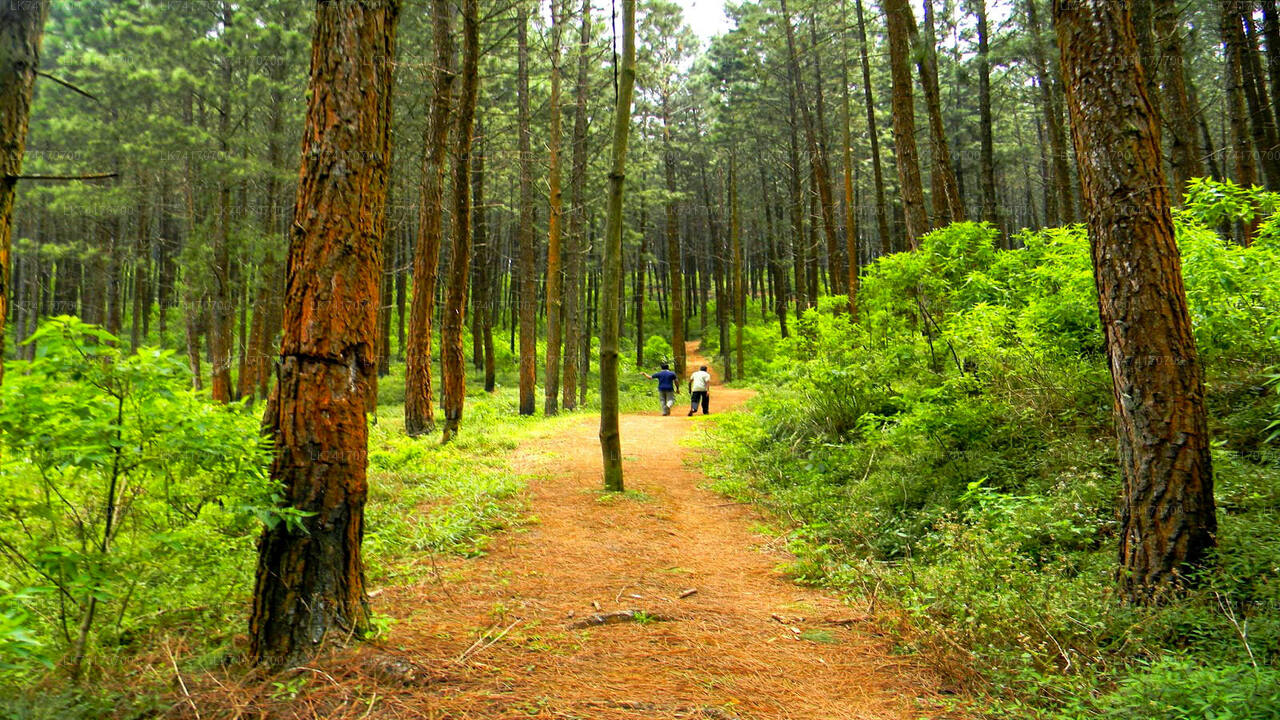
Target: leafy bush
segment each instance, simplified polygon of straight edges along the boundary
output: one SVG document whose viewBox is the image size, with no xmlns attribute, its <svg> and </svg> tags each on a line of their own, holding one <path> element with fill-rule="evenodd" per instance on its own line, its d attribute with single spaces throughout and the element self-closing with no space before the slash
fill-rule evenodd
<svg viewBox="0 0 1280 720">
<path fill-rule="evenodd" d="M 50 320 L 31 339 L 39 348 L 35 361 L 10 364 L 0 395 L 0 483 L 7 487 L 5 507 L 0 512 L 0 585 L 7 593 L 0 601 L 0 659 L 12 679 L 60 659 L 76 675 L 86 659 L 126 647 L 156 629 L 239 614 L 239 607 L 224 600 L 239 595 L 251 578 L 253 540 L 262 524 L 296 519 L 276 509 L 278 493 L 265 474 L 267 457 L 255 418 L 238 405 L 220 406 L 191 390 L 189 374 L 171 352 L 147 348 L 128 355 L 110 334 L 68 316 Z M 228 594 L 221 599 L 209 595 L 210 586 Z"/>
<path fill-rule="evenodd" d="M 882 257 L 864 273 L 856 324 L 832 302 L 805 313 L 767 371 L 771 390 L 754 401 L 756 413 L 721 422 L 712 472 L 721 490 L 761 502 L 791 520 L 796 578 L 850 588 L 897 605 L 908 623 L 901 640 L 986 695 L 987 711 L 999 716 L 1080 717 L 1276 717 L 1276 666 L 1280 658 L 1280 458 L 1270 424 L 1280 419 L 1273 379 L 1280 343 L 1280 236 L 1271 217 L 1248 249 L 1226 242 L 1206 226 L 1278 207 L 1272 195 L 1255 190 L 1245 193 L 1203 182 L 1176 227 L 1195 332 L 1204 362 L 1214 432 L 1216 488 L 1221 510 L 1217 560 L 1198 590 L 1162 608 L 1135 608 L 1120 602 L 1115 591 L 1116 502 L 1120 489 L 1112 429 L 1112 400 L 1085 231 L 1079 226 L 1019 234 L 1016 251 L 998 250 L 993 228 L 964 222 L 925 235 L 918 251 Z"/>
</svg>

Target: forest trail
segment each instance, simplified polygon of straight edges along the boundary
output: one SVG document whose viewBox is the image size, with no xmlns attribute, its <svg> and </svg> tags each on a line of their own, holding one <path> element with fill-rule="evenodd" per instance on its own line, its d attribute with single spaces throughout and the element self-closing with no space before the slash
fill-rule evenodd
<svg viewBox="0 0 1280 720">
<path fill-rule="evenodd" d="M 528 492 L 530 525 L 499 535 L 483 558 L 445 562 L 439 567 L 446 580 L 388 589 L 375 600 L 375 610 L 398 619 L 386 644 L 364 647 L 358 673 L 376 681 L 377 702 L 368 707 L 370 718 L 703 718 L 848 720 L 938 716 L 933 681 L 907 658 L 896 656 L 865 615 L 829 594 L 791 584 L 777 567 L 789 558 L 778 540 L 752 530 L 758 519 L 752 510 L 701 488 L 706 476 L 687 465 L 693 453 L 680 443 L 706 421 L 687 417 L 687 387 L 668 418 L 654 410 L 621 418 L 627 496 L 605 497 L 599 490 L 602 475 L 596 415 L 519 448 L 515 462 L 517 471 L 534 473 Z M 753 391 L 712 386 L 712 415 L 743 403 Z M 649 617 L 582 629 L 569 628 L 593 615 L 638 609 Z M 359 716 L 367 708 L 354 702 L 334 715 Z M 690 367 L 706 362 L 690 353 Z"/>
</svg>

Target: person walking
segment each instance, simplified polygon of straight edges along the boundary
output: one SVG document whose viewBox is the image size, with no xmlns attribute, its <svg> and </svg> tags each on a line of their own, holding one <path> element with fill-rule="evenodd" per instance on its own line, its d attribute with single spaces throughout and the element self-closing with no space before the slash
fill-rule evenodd
<svg viewBox="0 0 1280 720">
<path fill-rule="evenodd" d="M 662 407 L 662 412 L 664 416 L 670 415 L 670 410 L 675 401 L 677 375 L 669 369 L 669 364 L 664 362 L 660 366 L 660 371 L 654 374 L 642 373 L 646 378 L 658 381 L 658 390 Z"/>
<path fill-rule="evenodd" d="M 688 415 L 693 416 L 701 404 L 702 415 L 709 414 L 709 386 L 711 379 L 707 366 L 703 365 L 689 377 L 689 386 L 691 403 Z"/>
</svg>

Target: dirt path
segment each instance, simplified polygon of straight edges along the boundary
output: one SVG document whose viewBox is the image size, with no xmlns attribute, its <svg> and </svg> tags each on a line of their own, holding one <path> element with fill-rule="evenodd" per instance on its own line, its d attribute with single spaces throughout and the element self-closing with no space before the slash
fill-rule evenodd
<svg viewBox="0 0 1280 720">
<path fill-rule="evenodd" d="M 688 393 L 681 394 L 670 418 L 651 413 L 624 415 L 622 422 L 627 497 L 604 497 L 600 492 L 601 462 L 594 416 L 519 451 L 517 469 L 539 474 L 528 490 L 532 523 L 498 537 L 486 557 L 450 563 L 443 571 L 447 581 L 389 590 L 377 598 L 378 610 L 398 618 L 388 645 L 361 650 L 379 696 L 368 717 L 477 718 L 808 718 L 826 720 L 937 717 L 928 678 L 905 659 L 891 655 L 889 644 L 860 613 L 827 594 L 791 584 L 776 567 L 789 558 L 771 538 L 752 531 L 758 519 L 751 510 L 698 487 L 706 477 L 685 464 L 690 453 L 679 442 L 706 420 L 686 417 Z M 639 609 L 649 617 L 584 629 L 569 628 L 595 614 Z M 743 403 L 751 392 L 712 386 L 712 413 Z M 363 708 L 353 703 L 342 714 Z"/>
</svg>

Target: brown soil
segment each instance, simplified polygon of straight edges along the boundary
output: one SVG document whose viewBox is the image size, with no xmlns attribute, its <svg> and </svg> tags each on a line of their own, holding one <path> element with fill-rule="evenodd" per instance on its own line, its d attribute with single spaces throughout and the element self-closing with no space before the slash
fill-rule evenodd
<svg viewBox="0 0 1280 720">
<path fill-rule="evenodd" d="M 530 523 L 497 537 L 485 557 L 442 563 L 437 580 L 386 590 L 375 598 L 376 611 L 398 619 L 386 643 L 370 644 L 297 672 L 310 676 L 306 692 L 291 703 L 267 701 L 268 683 L 238 704 L 243 717 L 494 718 L 775 718 L 827 720 L 939 717 L 935 680 L 908 658 L 896 656 L 873 620 L 829 593 L 792 584 L 778 567 L 789 559 L 779 540 L 757 531 L 761 520 L 750 507 L 730 502 L 702 487 L 707 478 L 690 465 L 693 453 L 680 443 L 709 419 L 686 417 L 688 394 L 682 392 L 670 418 L 655 411 L 621 418 L 627 495 L 603 496 L 597 418 L 586 418 L 562 432 L 519 449 L 515 469 L 537 475 L 528 490 Z M 712 386 L 712 416 L 744 403 L 752 392 Z"/>
</svg>

